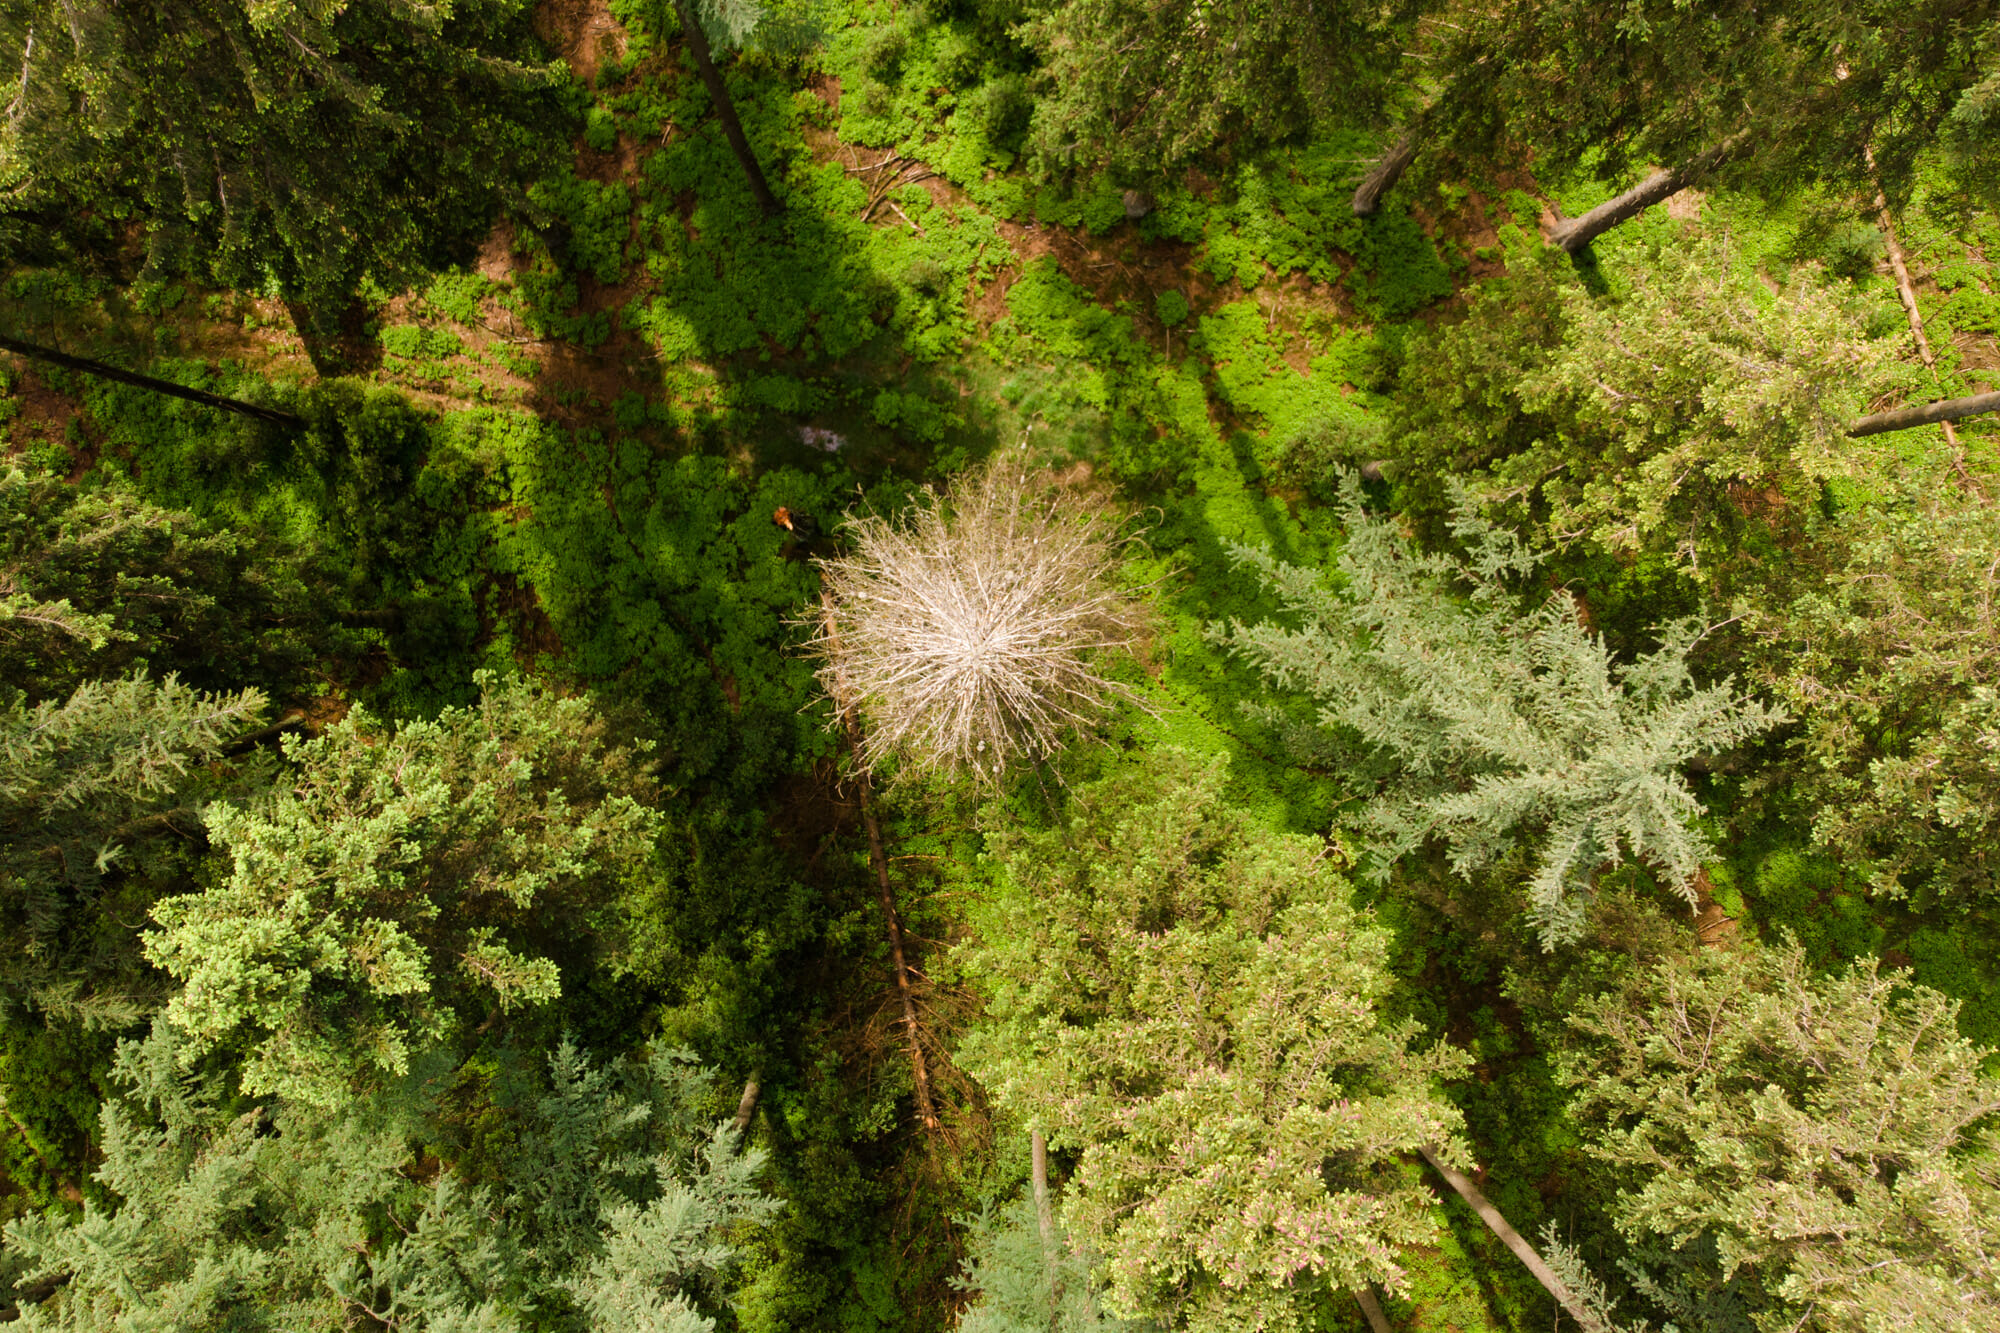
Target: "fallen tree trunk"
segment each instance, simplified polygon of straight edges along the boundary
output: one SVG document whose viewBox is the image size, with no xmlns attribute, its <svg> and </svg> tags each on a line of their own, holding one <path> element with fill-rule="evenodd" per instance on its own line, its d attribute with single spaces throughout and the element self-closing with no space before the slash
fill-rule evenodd
<svg viewBox="0 0 2000 1333">
<path fill-rule="evenodd" d="M 1419 1152 L 1522 1263 L 1567 1313 L 1585 1328 L 1597 1327 L 1599 1322 L 1534 1249 L 1511 1225 L 1470 1179 L 1443 1161 L 1431 1146 L 1419 1146 Z"/>
<path fill-rule="evenodd" d="M 1747 137 L 1740 133 L 1718 147 L 1701 154 L 1679 168 L 1660 172 L 1638 185 L 1574 219 L 1559 219 L 1548 235 L 1548 240 L 1573 256 L 1587 247 L 1598 236 L 1684 189 L 1742 148 Z"/>
<path fill-rule="evenodd" d="M 1971 416 L 2000 410 L 2000 390 L 1956 399 L 1938 401 L 1916 407 L 1899 409 L 1864 416 L 1850 426 L 1847 433 L 1850 437 L 1862 437 L 1962 419 Z"/>
<path fill-rule="evenodd" d="M 1416 128 L 1412 126 L 1406 130 L 1360 184 L 1352 200 L 1352 212 L 1357 217 L 1371 217 L 1378 210 L 1382 196 L 1392 188 L 1414 160 L 1417 143 Z"/>
<path fill-rule="evenodd" d="M 189 401 L 290 428 L 303 428 L 306 422 L 296 414 L 190 388 L 165 380 L 122 369 L 96 360 L 76 356 L 0 334 L 0 349 L 23 357 Z"/>
</svg>

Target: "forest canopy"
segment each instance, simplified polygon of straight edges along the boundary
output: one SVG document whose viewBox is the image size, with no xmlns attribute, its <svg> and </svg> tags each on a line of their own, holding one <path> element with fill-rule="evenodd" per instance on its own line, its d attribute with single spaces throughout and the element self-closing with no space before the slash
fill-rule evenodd
<svg viewBox="0 0 2000 1333">
<path fill-rule="evenodd" d="M 1127 0 L 187 0 L 0 0 L 0 1320 L 29 1330 L 390 1328 L 415 1333 L 1382 1333 L 1386 1330 L 1799 1333 L 1983 1329 L 2000 1309 L 2000 522 L 2000 2 L 1128 4 Z"/>
</svg>

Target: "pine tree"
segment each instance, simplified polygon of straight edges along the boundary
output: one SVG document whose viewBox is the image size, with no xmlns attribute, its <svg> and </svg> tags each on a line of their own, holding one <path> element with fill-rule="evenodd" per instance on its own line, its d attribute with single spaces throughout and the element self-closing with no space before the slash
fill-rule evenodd
<svg viewBox="0 0 2000 1333">
<path fill-rule="evenodd" d="M 135 935 L 125 914 L 140 915 L 164 886 L 180 884 L 184 842 L 199 836 L 205 803 L 254 777 L 215 764 L 230 741 L 255 727 L 266 703 L 261 693 L 208 694 L 189 689 L 172 677 L 158 681 L 138 676 L 80 686 L 63 702 L 46 701 L 31 708 L 17 696 L 0 707 L 0 919 L 5 925 L 0 985 L 10 997 L 64 1010 L 80 1004 L 129 1017 L 139 995 L 157 989 L 142 980 Z"/>
<path fill-rule="evenodd" d="M 1713 1243 L 1721 1277 L 1749 1271 L 1778 1303 L 1771 1327 L 1856 1331 L 1892 1327 L 1945 1331 L 1992 1326 L 2000 1317 L 2000 1269 L 1991 1240 L 2000 1230 L 2000 1082 L 1981 1072 L 1983 1051 L 1957 1034 L 1955 1002 L 1867 959 L 1828 976 L 1815 976 L 1802 949 L 1788 943 L 1766 948 L 1707 949 L 1690 958 L 1670 958 L 1575 1010 L 1561 1074 L 1573 1090 L 1572 1113 L 1585 1130 L 1584 1149 L 1608 1169 L 1606 1198 L 1618 1227 L 1630 1237 L 1684 1247 Z"/>
<path fill-rule="evenodd" d="M 1420 1050 L 1415 1025 L 1384 1020 L 1375 1009 L 1391 981 L 1382 961 L 1387 937 L 1332 871 L 1323 845 L 1270 832 L 1224 801 L 1225 765 L 1162 749 L 1109 778 L 1076 788 L 1060 825 L 1046 831 L 995 829 L 989 848 L 1005 877 L 959 961 L 988 997 L 988 1019 L 964 1041 L 961 1058 L 1008 1115 L 1047 1133 L 1050 1148 L 1077 1162 L 1060 1213 L 1069 1236 L 1103 1266 L 1105 1313 L 1193 1330 L 1298 1329 L 1330 1294 L 1371 1282 L 1402 1288 L 1398 1249 L 1433 1236 L 1429 1196 L 1402 1167 L 1399 1155 L 1431 1143 L 1455 1158 L 1456 1113 L 1433 1093 L 1433 1080 L 1463 1070 L 1466 1058 L 1441 1043 Z"/>
<path fill-rule="evenodd" d="M 1697 687 L 1686 662 L 1700 629 L 1686 621 L 1662 627 L 1658 649 L 1629 663 L 1615 663 L 1603 640 L 1584 628 L 1572 597 L 1560 591 L 1523 610 L 1512 589 L 1539 561 L 1518 539 L 1478 518 L 1462 495 L 1455 532 L 1469 556 L 1420 555 L 1391 520 L 1366 514 L 1357 478 L 1344 484 L 1345 541 L 1338 562 L 1343 591 L 1329 592 L 1316 572 L 1281 565 L 1259 549 L 1234 547 L 1238 563 L 1261 574 L 1299 626 L 1232 624 L 1224 635 L 1231 648 L 1282 688 L 1301 690 L 1318 705 L 1320 726 L 1338 745 L 1359 740 L 1355 771 L 1366 776 L 1369 758 L 1389 765 L 1389 785 L 1371 800 L 1364 819 L 1378 837 L 1374 873 L 1385 880 L 1397 862 L 1435 838 L 1445 842 L 1451 867 L 1465 877 L 1532 841 L 1540 855 L 1527 889 L 1528 911 L 1547 949 L 1579 939 L 1592 882 L 1603 866 L 1635 856 L 1693 904 L 1693 881 L 1707 847 L 1692 825 L 1702 809 L 1677 769 L 1690 758 L 1727 749 L 1775 725 L 1784 715 L 1741 696 L 1730 683 Z M 1325 748 L 1328 735 L 1299 740 Z"/>
<path fill-rule="evenodd" d="M 1030 131 L 1032 158 L 1043 172 L 1080 173 L 1106 166 L 1129 180 L 1178 180 L 1188 165 L 1240 162 L 1316 131 L 1379 123 L 1406 93 L 1397 77 L 1409 19 L 1392 5 L 1296 3 L 1201 6 L 1185 3 L 1150 4 L 1126 0 L 1064 0 L 1032 6 L 1019 32 L 1044 60 Z"/>
<path fill-rule="evenodd" d="M 337 1102 L 353 1079 L 399 1075 L 413 1055 L 465 1021 L 480 1022 L 560 994 L 559 966 L 549 952 L 575 944 L 578 925 L 606 908 L 620 879 L 645 863 L 658 827 L 645 765 L 635 749 L 608 741 L 588 699 L 563 699 L 481 674 L 482 701 L 388 731 L 358 708 L 312 741 L 285 741 L 295 774 L 265 799 L 216 803 L 205 814 L 211 842 L 229 858 L 229 875 L 208 888 L 156 904 L 161 931 L 146 937 L 147 956 L 183 984 L 166 1011 L 197 1053 L 234 1039 L 248 1046 L 243 1085 L 252 1093 Z"/>
</svg>

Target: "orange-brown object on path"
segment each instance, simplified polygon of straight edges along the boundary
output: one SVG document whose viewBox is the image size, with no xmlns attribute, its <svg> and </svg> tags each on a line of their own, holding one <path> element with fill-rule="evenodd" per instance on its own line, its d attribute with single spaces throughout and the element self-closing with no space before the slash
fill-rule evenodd
<svg viewBox="0 0 2000 1333">
<path fill-rule="evenodd" d="M 817 537 L 819 530 L 817 522 L 808 514 L 791 511 L 788 507 L 780 506 L 773 512 L 773 524 L 789 531 L 801 542 L 810 542 Z"/>
</svg>

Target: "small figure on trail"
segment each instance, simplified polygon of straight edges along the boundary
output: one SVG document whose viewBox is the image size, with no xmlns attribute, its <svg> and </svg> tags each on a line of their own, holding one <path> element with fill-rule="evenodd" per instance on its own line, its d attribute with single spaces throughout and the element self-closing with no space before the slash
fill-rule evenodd
<svg viewBox="0 0 2000 1333">
<path fill-rule="evenodd" d="M 773 513 L 773 523 L 789 531 L 800 544 L 809 544 L 819 536 L 820 530 L 817 521 L 809 514 L 793 511 L 781 505 Z"/>
</svg>

